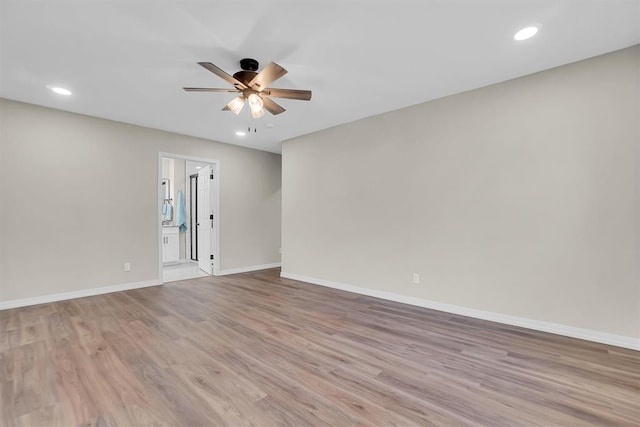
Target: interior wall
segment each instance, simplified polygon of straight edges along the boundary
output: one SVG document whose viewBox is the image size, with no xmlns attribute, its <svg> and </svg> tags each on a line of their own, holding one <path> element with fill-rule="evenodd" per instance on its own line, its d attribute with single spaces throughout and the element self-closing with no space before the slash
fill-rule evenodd
<svg viewBox="0 0 640 427">
<path fill-rule="evenodd" d="M 4 217 L 5 202 L 4 201 L 4 189 L 5 185 L 1 169 L 0 171 L 0 301 L 5 300 L 5 286 L 3 285 L 4 281 L 4 269 L 2 260 L 4 259 L 3 228 L 3 224 L 5 224 Z M 0 109 L 0 139 L 2 133 L 6 126 L 5 122 L 4 114 L 2 114 Z M 5 151 L 5 144 L 0 143 L 0 166 L 2 163 L 2 159 L 6 157 Z"/>
<path fill-rule="evenodd" d="M 0 199 L 2 203 L 0 229 L 0 298 L 5 301 L 108 286 L 158 280 L 158 152 L 163 152 L 220 160 L 220 257 L 222 270 L 279 262 L 280 233 L 281 155 L 35 106 L 0 98 Z M 132 272 L 123 272 L 124 262 L 132 263 Z"/>
<path fill-rule="evenodd" d="M 628 337 L 640 338 L 640 284 L 638 242 L 640 214 L 638 188 L 640 46 L 329 129 L 283 143 L 283 272 L 485 311 L 560 324 Z M 412 273 L 420 273 L 420 284 L 412 284 Z"/>
</svg>

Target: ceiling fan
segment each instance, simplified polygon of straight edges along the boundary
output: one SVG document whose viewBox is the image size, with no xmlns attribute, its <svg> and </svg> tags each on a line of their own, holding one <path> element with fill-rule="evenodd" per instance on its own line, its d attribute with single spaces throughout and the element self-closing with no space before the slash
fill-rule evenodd
<svg viewBox="0 0 640 427">
<path fill-rule="evenodd" d="M 227 104 L 223 109 L 232 111 L 236 115 L 240 113 L 245 103 L 248 102 L 252 117 L 258 118 L 263 116 L 265 109 L 275 116 L 287 110 L 271 99 L 271 97 L 301 100 L 311 100 L 312 91 L 306 90 L 284 89 L 268 88 L 269 85 L 286 74 L 287 70 L 272 61 L 263 71 L 257 72 L 259 65 L 257 59 L 245 58 L 240 61 L 241 70 L 232 76 L 210 62 L 198 62 L 198 64 L 220 77 L 229 83 L 233 85 L 234 89 L 212 88 L 182 87 L 187 92 L 220 92 L 239 93 L 240 95 Z"/>
</svg>

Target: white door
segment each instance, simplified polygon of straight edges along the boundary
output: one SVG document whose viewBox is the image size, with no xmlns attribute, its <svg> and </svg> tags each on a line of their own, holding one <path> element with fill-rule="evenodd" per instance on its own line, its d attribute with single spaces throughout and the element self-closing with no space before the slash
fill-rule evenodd
<svg viewBox="0 0 640 427">
<path fill-rule="evenodd" d="M 213 225 L 213 217 L 211 192 L 212 186 L 211 179 L 212 173 L 211 166 L 207 165 L 198 171 L 198 187 L 197 218 L 198 236 L 197 240 L 198 250 L 198 260 L 199 268 L 208 274 L 212 275 L 213 255 L 212 247 Z"/>
</svg>

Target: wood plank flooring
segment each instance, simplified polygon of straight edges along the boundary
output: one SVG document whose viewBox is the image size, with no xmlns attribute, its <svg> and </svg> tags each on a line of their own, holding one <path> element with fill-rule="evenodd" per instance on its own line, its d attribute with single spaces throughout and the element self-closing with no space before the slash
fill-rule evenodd
<svg viewBox="0 0 640 427">
<path fill-rule="evenodd" d="M 366 297 L 280 278 L 278 269 L 223 277 L 195 279 L 156 287 L 4 311 L 0 312 L 0 426 L 369 426 L 640 426 L 640 352 L 526 330 Z"/>
</svg>

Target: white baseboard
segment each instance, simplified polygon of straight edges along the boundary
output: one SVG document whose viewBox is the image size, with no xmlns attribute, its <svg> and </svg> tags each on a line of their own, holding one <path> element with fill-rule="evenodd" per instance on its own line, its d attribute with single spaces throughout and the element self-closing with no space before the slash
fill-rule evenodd
<svg viewBox="0 0 640 427">
<path fill-rule="evenodd" d="M 221 270 L 216 276 L 221 276 L 248 272 L 261 270 L 279 267 L 281 267 L 281 263 L 274 263 L 270 264 L 267 264 L 250 266 L 232 269 Z"/>
<path fill-rule="evenodd" d="M 281 277 L 332 288 L 369 296 L 459 315 L 491 321 L 504 324 L 581 339 L 640 351 L 640 339 L 597 331 L 548 322 L 502 314 L 442 303 L 434 301 L 355 286 L 306 276 L 293 273 L 281 272 Z"/>
<path fill-rule="evenodd" d="M 129 290 L 161 285 L 162 281 L 157 280 L 146 281 L 95 288 L 47 295 L 35 297 L 5 301 L 0 301 L 0 310 L 3 310 L 28 306 L 53 302 L 72 299 L 98 295 Z"/>
</svg>

